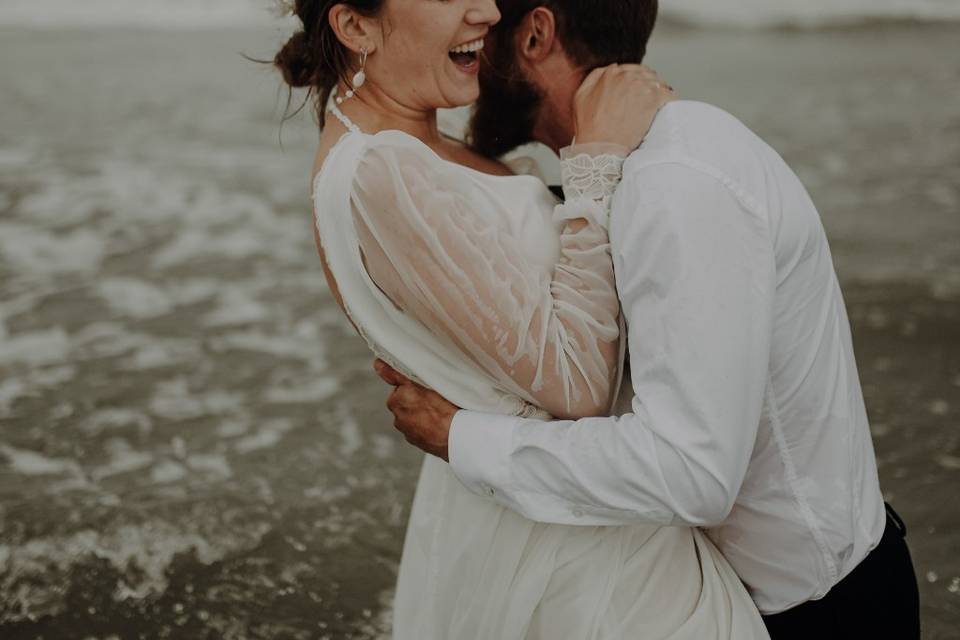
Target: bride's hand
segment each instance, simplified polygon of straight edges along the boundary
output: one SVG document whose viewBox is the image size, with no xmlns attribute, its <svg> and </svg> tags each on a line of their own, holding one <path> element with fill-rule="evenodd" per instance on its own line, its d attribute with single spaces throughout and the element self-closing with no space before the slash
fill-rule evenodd
<svg viewBox="0 0 960 640">
<path fill-rule="evenodd" d="M 639 146 L 650 127 L 659 109 L 666 103 L 676 98 L 671 86 L 660 80 L 654 71 L 645 65 L 631 64 L 615 64 L 593 70 L 584 80 L 574 97 L 574 113 L 576 144 L 611 143 L 622 145 L 631 150 Z"/>
</svg>

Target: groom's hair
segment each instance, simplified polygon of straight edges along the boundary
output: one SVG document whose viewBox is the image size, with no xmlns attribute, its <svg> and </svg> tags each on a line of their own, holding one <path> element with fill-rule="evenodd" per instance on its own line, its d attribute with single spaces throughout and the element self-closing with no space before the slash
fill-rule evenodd
<svg viewBox="0 0 960 640">
<path fill-rule="evenodd" d="M 501 0 L 497 3 L 502 15 L 499 27 L 511 32 L 517 27 L 527 13 L 541 6 L 553 11 L 557 26 L 557 31 L 563 47 L 574 62 L 582 67 L 593 68 L 615 63 L 641 63 L 645 55 L 647 44 L 654 27 L 658 10 L 658 0 Z"/>
</svg>

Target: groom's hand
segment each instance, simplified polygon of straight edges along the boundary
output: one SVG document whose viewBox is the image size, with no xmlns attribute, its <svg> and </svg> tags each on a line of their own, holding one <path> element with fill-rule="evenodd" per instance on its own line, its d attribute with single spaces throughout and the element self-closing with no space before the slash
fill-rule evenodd
<svg viewBox="0 0 960 640">
<path fill-rule="evenodd" d="M 417 384 L 397 372 L 383 361 L 378 359 L 374 363 L 374 369 L 383 380 L 395 388 L 387 400 L 387 407 L 394 414 L 395 420 L 394 425 L 404 436 L 408 442 L 428 453 L 448 461 L 448 438 L 453 417 L 459 408 L 435 392 Z"/>
</svg>

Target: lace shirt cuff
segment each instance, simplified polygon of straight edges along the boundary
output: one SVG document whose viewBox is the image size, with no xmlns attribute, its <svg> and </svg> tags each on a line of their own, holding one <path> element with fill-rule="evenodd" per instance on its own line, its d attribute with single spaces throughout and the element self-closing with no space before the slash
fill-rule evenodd
<svg viewBox="0 0 960 640">
<path fill-rule="evenodd" d="M 590 153 L 598 151 L 596 144 L 567 147 L 561 151 L 561 170 L 563 189 L 566 203 L 563 209 L 563 217 L 574 217 L 573 212 L 577 211 L 582 216 L 597 223 L 604 229 L 608 228 L 612 196 L 622 178 L 622 168 L 626 155 L 622 147 L 607 145 L 602 145 L 612 152 Z"/>
</svg>

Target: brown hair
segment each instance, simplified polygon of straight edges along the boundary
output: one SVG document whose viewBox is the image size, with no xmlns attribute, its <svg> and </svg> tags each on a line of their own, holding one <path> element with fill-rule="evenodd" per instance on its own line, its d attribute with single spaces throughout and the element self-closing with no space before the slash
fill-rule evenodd
<svg viewBox="0 0 960 640">
<path fill-rule="evenodd" d="M 648 41 L 655 25 L 658 9 L 658 0 L 503 0 L 497 3 L 502 15 L 501 22 L 494 28 L 510 33 L 517 27 L 525 15 L 540 5 L 553 11 L 557 24 L 557 32 L 564 48 L 574 62 L 588 69 L 599 67 L 614 63 L 640 63 L 644 58 Z"/>
<path fill-rule="evenodd" d="M 351 68 L 351 52 L 341 44 L 329 22 L 328 14 L 336 4 L 345 4 L 364 16 L 373 17 L 381 11 L 385 0 L 294 0 L 292 11 L 301 21 L 303 27 L 291 37 L 274 57 L 273 65 L 282 72 L 285 83 L 291 88 L 307 88 L 307 100 L 315 96 L 315 106 L 320 124 L 324 123 L 324 108 L 332 90 L 340 80 L 346 81 Z"/>
</svg>

